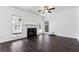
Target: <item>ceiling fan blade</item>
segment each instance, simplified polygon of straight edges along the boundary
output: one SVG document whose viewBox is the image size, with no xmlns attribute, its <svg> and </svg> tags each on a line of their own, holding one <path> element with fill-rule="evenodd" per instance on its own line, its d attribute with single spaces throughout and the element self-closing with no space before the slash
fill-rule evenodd
<svg viewBox="0 0 79 59">
<path fill-rule="evenodd" d="M 43 10 L 38 10 L 38 12 L 41 12 Z"/>
<path fill-rule="evenodd" d="M 51 13 L 53 12 L 49 11 L 47 12 Z"/>
<path fill-rule="evenodd" d="M 50 8 L 47 10 L 52 10 L 56 8 Z"/>
</svg>

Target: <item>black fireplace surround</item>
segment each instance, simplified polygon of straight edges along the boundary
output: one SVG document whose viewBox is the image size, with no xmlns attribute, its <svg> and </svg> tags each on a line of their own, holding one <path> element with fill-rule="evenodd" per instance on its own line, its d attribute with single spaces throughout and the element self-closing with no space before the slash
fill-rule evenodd
<svg viewBox="0 0 79 59">
<path fill-rule="evenodd" d="M 28 39 L 30 37 L 32 37 L 37 35 L 37 28 L 27 28 L 27 35 Z"/>
</svg>

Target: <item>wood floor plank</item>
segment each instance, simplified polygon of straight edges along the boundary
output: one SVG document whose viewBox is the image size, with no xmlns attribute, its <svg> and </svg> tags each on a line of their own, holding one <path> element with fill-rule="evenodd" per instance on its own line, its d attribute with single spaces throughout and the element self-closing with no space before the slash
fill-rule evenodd
<svg viewBox="0 0 79 59">
<path fill-rule="evenodd" d="M 32 38 L 26 38 L 19 40 L 11 41 L 3 43 L 0 44 L 0 52 L 79 52 L 79 43 L 77 39 L 68 38 L 64 37 L 56 36 L 42 35 L 38 35 L 40 36 L 30 37 Z"/>
</svg>

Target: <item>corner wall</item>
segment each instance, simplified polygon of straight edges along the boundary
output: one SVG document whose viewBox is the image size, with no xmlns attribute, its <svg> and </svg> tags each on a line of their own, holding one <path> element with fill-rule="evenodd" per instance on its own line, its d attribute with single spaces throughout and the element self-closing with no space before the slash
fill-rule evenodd
<svg viewBox="0 0 79 59">
<path fill-rule="evenodd" d="M 77 7 L 72 7 L 72 9 L 70 5 L 70 8 L 69 8 L 65 10 L 59 11 L 60 12 L 56 11 L 52 11 L 54 12 L 48 16 L 49 22 L 51 23 L 49 27 L 50 27 L 50 32 L 53 32 L 57 35 L 67 37 L 73 38 L 77 38 L 78 33 L 77 35 L 78 31 L 78 27 L 77 14 Z"/>
</svg>

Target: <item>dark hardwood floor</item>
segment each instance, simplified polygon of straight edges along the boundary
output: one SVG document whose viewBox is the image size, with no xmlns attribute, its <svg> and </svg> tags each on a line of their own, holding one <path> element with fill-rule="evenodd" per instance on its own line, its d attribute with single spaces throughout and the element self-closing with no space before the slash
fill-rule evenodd
<svg viewBox="0 0 79 59">
<path fill-rule="evenodd" d="M 0 52 L 78 52 L 79 50 L 79 41 L 78 43 L 77 39 L 68 38 L 57 36 L 41 35 L 38 36 L 29 38 L 19 40 L 11 41 L 3 43 L 0 43 Z"/>
</svg>

